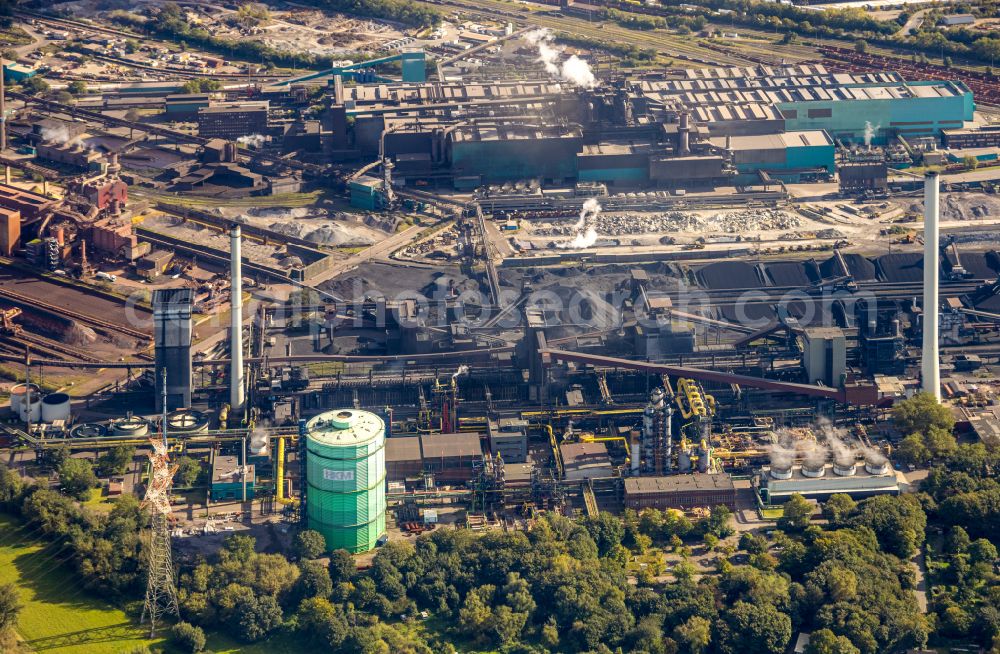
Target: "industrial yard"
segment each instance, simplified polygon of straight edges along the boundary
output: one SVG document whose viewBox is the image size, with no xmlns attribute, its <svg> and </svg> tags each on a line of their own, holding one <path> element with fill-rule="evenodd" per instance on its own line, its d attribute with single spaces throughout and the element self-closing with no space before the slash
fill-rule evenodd
<svg viewBox="0 0 1000 654">
<path fill-rule="evenodd" d="M 992 70 L 963 61 L 936 64 L 889 47 L 934 25 L 992 32 L 998 19 L 978 4 L 970 18 L 935 5 L 856 12 L 755 5 L 775 26 L 740 8 L 621 3 L 466 1 L 329 3 L 354 15 L 295 3 L 73 2 L 15 7 L 0 89 L 0 514 L 0 557 L 18 569 L 0 578 L 25 586 L 45 540 L 59 541 L 52 573 L 28 594 L 19 626 L 0 624 L 0 651 L 109 651 L 141 645 L 161 651 L 497 652 L 736 652 L 807 652 L 990 651 L 986 594 L 996 589 L 994 507 L 974 521 L 955 495 L 990 492 L 1000 438 L 1000 100 Z M 51 625 L 39 618 L 64 573 L 94 605 L 92 629 L 59 612 Z M 815 571 L 835 564 L 852 575 L 842 590 Z M 805 649 L 829 634 L 842 649 Z"/>
</svg>

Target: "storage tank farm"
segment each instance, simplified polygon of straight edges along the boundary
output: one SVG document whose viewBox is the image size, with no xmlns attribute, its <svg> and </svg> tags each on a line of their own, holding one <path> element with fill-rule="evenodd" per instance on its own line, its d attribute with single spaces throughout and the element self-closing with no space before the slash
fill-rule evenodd
<svg viewBox="0 0 1000 654">
<path fill-rule="evenodd" d="M 378 539 L 384 534 L 386 505 L 385 423 L 377 414 L 361 410 L 343 409 L 326 412 L 311 419 L 305 425 L 306 447 L 306 514 L 309 527 L 323 534 L 329 550 L 344 549 L 352 553 L 366 552 L 374 548 Z"/>
</svg>

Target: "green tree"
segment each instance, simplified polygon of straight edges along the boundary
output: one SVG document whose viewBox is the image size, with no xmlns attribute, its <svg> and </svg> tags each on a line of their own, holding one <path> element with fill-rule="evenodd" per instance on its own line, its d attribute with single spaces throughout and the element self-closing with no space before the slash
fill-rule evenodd
<svg viewBox="0 0 1000 654">
<path fill-rule="evenodd" d="M 492 630 L 502 645 L 507 645 L 518 641 L 527 621 L 527 614 L 513 611 L 510 607 L 504 604 L 496 607 L 493 612 L 491 619 Z"/>
<path fill-rule="evenodd" d="M 933 427 L 951 432 L 954 427 L 955 420 L 950 410 L 939 402 L 933 395 L 925 392 L 916 393 L 912 398 L 901 401 L 894 406 L 892 414 L 893 421 L 898 430 L 904 434 L 918 433 L 923 434 L 929 431 Z"/>
<path fill-rule="evenodd" d="M 20 601 L 18 587 L 11 583 L 0 584 L 0 634 L 12 631 L 16 627 L 20 613 L 23 607 Z"/>
<path fill-rule="evenodd" d="M 463 633 L 471 637 L 481 636 L 485 630 L 489 628 L 492 618 L 492 612 L 490 608 L 490 602 L 484 600 L 484 595 L 491 598 L 494 590 L 492 586 L 478 588 L 469 592 L 458 614 L 458 624 Z"/>
<path fill-rule="evenodd" d="M 902 440 L 897 449 L 897 456 L 904 462 L 916 466 L 923 465 L 930 461 L 931 457 L 931 452 L 925 443 L 922 435 L 918 433 L 912 433 Z"/>
<path fill-rule="evenodd" d="M 559 629 L 554 617 L 550 617 L 542 627 L 540 639 L 543 645 L 551 649 L 558 647 L 560 639 Z"/>
<path fill-rule="evenodd" d="M 293 547 L 297 556 L 304 559 L 314 559 L 320 557 L 326 550 L 326 543 L 325 539 L 321 533 L 315 530 L 310 529 L 306 529 L 297 533 L 294 539 Z"/>
<path fill-rule="evenodd" d="M 250 536 L 239 534 L 234 534 L 226 538 L 223 542 L 222 556 L 225 558 L 230 558 L 236 561 L 243 562 L 249 561 L 255 552 L 256 539 Z"/>
<path fill-rule="evenodd" d="M 174 486 L 181 488 L 188 488 L 194 486 L 197 482 L 202 470 L 201 464 L 197 459 L 187 456 L 180 456 L 173 460 L 177 468 L 174 479 Z"/>
<path fill-rule="evenodd" d="M 203 630 L 199 627 L 183 621 L 174 625 L 171 630 L 171 637 L 173 642 L 184 651 L 193 654 L 197 654 L 205 649 L 206 641 L 206 637 Z"/>
<path fill-rule="evenodd" d="M 917 496 L 907 494 L 898 497 L 888 496 L 878 496 L 867 499 L 858 504 L 858 512 L 851 521 L 852 525 L 870 528 L 875 534 L 879 543 L 884 550 L 901 558 L 909 558 L 923 542 L 926 528 L 926 515 Z"/>
<path fill-rule="evenodd" d="M 600 556 L 605 556 L 614 550 L 622 541 L 624 534 L 624 526 L 619 518 L 607 512 L 600 512 L 597 516 L 585 518 L 583 523 L 597 547 Z"/>
<path fill-rule="evenodd" d="M 963 159 L 963 164 L 967 170 L 975 170 L 978 168 L 979 162 L 978 158 L 973 155 L 966 155 Z"/>
<path fill-rule="evenodd" d="M 697 615 L 693 615 L 685 622 L 674 628 L 674 639 L 679 643 L 685 646 L 686 650 L 692 654 L 700 654 L 706 650 L 711 641 L 711 623 L 706 619 Z"/>
<path fill-rule="evenodd" d="M 135 456 L 135 446 L 118 445 L 111 448 L 103 455 L 98 458 L 96 472 L 101 477 L 109 477 L 125 474 L 130 464 L 132 463 Z"/>
<path fill-rule="evenodd" d="M 12 510 L 20 501 L 24 488 L 24 484 L 19 475 L 11 470 L 5 465 L 0 462 L 0 509 Z"/>
<path fill-rule="evenodd" d="M 335 649 L 341 646 L 349 634 L 349 624 L 342 609 L 325 598 L 313 597 L 304 600 L 300 605 L 296 615 L 299 632 L 310 642 L 328 648 Z"/>
<path fill-rule="evenodd" d="M 69 458 L 63 462 L 59 469 L 60 487 L 65 493 L 82 501 L 89 497 L 90 490 L 96 486 L 98 481 L 89 460 L 78 458 Z"/>
<path fill-rule="evenodd" d="M 300 561 L 301 573 L 297 582 L 297 595 L 302 598 L 311 598 L 315 597 L 326 598 L 330 597 L 333 587 L 327 567 L 321 562 L 313 560 Z"/>
<path fill-rule="evenodd" d="M 832 495 L 824 504 L 822 511 L 824 517 L 832 524 L 836 526 L 841 526 L 845 524 L 847 520 L 856 510 L 857 504 L 849 495 L 840 493 Z"/>
<path fill-rule="evenodd" d="M 71 454 L 69 447 L 64 444 L 44 451 L 43 460 L 45 465 L 56 471 L 61 467 L 64 461 L 70 458 Z"/>
<path fill-rule="evenodd" d="M 861 654 L 860 649 L 859 651 L 847 637 L 834 634 L 831 630 L 823 628 L 813 632 L 810 637 L 810 641 L 805 650 L 806 654 Z"/>
<path fill-rule="evenodd" d="M 282 610 L 274 596 L 255 597 L 250 594 L 242 597 L 238 600 L 234 608 L 234 615 L 237 619 L 237 634 L 244 642 L 255 642 L 264 638 L 282 624 Z"/>
<path fill-rule="evenodd" d="M 783 652 L 791 638 L 791 620 L 788 615 L 767 604 L 753 604 L 739 600 L 722 614 L 716 624 L 718 647 L 721 654 L 775 654 Z"/>
<path fill-rule="evenodd" d="M 812 515 L 814 511 L 814 506 L 801 495 L 796 493 L 791 496 L 783 505 L 782 516 L 778 521 L 778 527 L 785 531 L 791 531 L 795 532 L 802 531 L 809 526 Z"/>
<path fill-rule="evenodd" d="M 331 551 L 328 568 L 333 584 L 348 581 L 353 577 L 357 570 L 356 564 L 351 554 L 343 549 L 339 549 Z"/>
<path fill-rule="evenodd" d="M 760 554 L 766 552 L 768 548 L 768 544 L 767 539 L 759 535 L 754 534 L 750 532 L 744 532 L 741 536 L 739 542 L 739 548 L 751 554 Z"/>
<path fill-rule="evenodd" d="M 37 76 L 34 76 L 23 81 L 21 85 L 24 92 L 33 95 L 41 95 L 49 92 L 50 88 L 49 84 L 43 79 Z"/>
<path fill-rule="evenodd" d="M 69 83 L 67 87 L 68 92 L 74 95 L 82 95 L 86 94 L 88 90 L 85 82 L 80 80 L 76 80 Z"/>
<path fill-rule="evenodd" d="M 864 54 L 867 52 L 868 46 L 866 41 L 862 39 L 856 39 L 854 45 L 854 51 L 860 54 Z"/>
</svg>

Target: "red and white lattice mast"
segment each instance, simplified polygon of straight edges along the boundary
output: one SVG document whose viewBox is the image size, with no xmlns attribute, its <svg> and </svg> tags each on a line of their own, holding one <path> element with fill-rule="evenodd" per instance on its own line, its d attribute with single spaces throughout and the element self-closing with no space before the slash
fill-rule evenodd
<svg viewBox="0 0 1000 654">
<path fill-rule="evenodd" d="M 148 616 L 150 623 L 150 637 L 154 634 L 157 622 L 165 615 L 172 614 L 179 617 L 179 611 L 172 557 L 171 532 L 171 508 L 170 501 L 173 477 L 178 467 L 170 464 L 167 444 L 166 395 L 166 374 L 164 370 L 162 387 L 163 397 L 163 413 L 161 421 L 161 438 L 150 437 L 152 448 L 150 455 L 150 477 L 142 507 L 149 510 L 151 518 L 150 540 L 147 552 L 147 588 L 144 606 L 140 623 L 144 623 Z"/>
</svg>

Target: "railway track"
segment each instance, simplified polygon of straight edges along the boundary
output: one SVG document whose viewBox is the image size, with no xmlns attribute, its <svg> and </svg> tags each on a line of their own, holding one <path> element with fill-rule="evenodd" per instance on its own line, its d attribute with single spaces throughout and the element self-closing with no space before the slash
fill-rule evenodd
<svg viewBox="0 0 1000 654">
<path fill-rule="evenodd" d="M 86 351 L 36 334 L 24 332 L 19 334 L 3 336 L 4 341 L 22 346 L 22 349 L 29 347 L 34 350 L 59 356 L 67 356 L 81 361 L 96 362 L 101 360 Z"/>
<path fill-rule="evenodd" d="M 114 323 L 64 307 L 54 305 L 0 287 L 0 297 L 16 304 L 30 308 L 41 308 L 53 313 L 67 317 L 96 328 L 108 334 L 124 334 L 138 339 L 142 342 L 150 341 L 151 337 L 149 333 L 134 329 L 130 327 Z"/>
<path fill-rule="evenodd" d="M 40 23 L 62 28 L 68 28 L 78 30 L 85 30 L 106 35 L 146 41 L 152 40 L 151 38 L 137 33 L 119 29 L 105 27 L 81 21 L 53 16 L 25 10 L 17 10 L 13 12 L 15 17 L 32 20 Z"/>
</svg>

